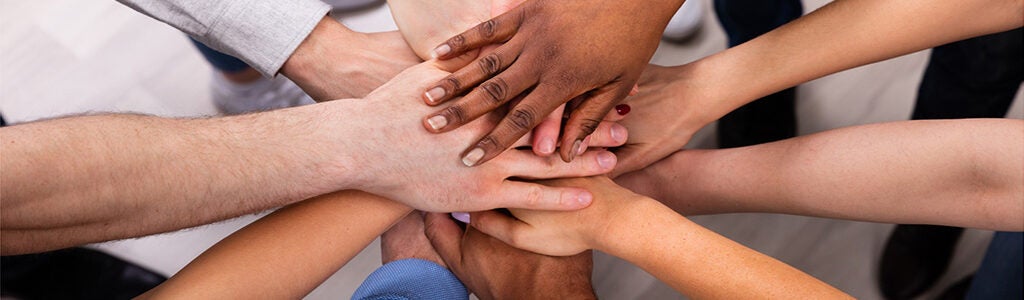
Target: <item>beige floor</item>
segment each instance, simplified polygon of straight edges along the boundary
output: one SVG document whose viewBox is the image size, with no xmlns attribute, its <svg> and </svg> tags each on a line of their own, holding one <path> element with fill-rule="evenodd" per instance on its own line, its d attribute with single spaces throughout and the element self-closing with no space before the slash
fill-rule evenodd
<svg viewBox="0 0 1024 300">
<path fill-rule="evenodd" d="M 180 32 L 111 1 L 0 0 L 0 110 L 11 123 L 85 112 L 135 112 L 176 117 L 214 115 L 207 88 L 211 70 Z M 693 218 L 702 224 L 750 247 L 783 260 L 861 299 L 879 299 L 874 282 L 878 255 L 892 225 L 841 221 L 767 214 L 740 214 Z M 799 113 L 801 134 L 857 124 L 907 119 L 928 53 L 922 52 L 830 76 L 804 85 L 799 91 Z M 169 275 L 174 273 L 209 246 L 257 217 L 251 216 L 169 234 L 94 245 Z M 593 283 L 603 299 L 673 299 L 682 297 L 641 270 L 613 257 L 598 255 Z M 379 265 L 379 250 L 375 243 L 310 295 L 309 299 L 335 299 L 348 297 L 365 276 Z M 662 64 L 681 64 L 724 49 L 724 36 L 706 4 L 705 29 L 700 37 L 687 46 L 662 45 L 652 62 Z M 992 233 L 970 229 L 963 239 L 951 270 L 931 293 L 973 271 Z M 345 18 L 345 23 L 361 31 L 376 31 L 394 28 L 387 10 L 383 7 Z M 712 147 L 709 128 L 696 137 L 691 147 Z M 1019 93 L 1010 117 L 1024 118 Z M 826 1 L 808 1 L 808 10 L 821 6 Z"/>
</svg>

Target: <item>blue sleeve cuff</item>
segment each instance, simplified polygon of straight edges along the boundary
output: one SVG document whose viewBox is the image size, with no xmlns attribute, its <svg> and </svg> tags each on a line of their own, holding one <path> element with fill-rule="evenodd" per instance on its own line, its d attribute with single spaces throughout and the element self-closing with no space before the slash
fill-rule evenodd
<svg viewBox="0 0 1024 300">
<path fill-rule="evenodd" d="M 353 295 L 351 299 L 394 300 L 443 299 L 468 299 L 468 292 L 459 279 L 447 269 L 435 263 L 419 259 L 403 259 L 386 264 L 379 268 L 370 275 L 366 279 Z"/>
</svg>

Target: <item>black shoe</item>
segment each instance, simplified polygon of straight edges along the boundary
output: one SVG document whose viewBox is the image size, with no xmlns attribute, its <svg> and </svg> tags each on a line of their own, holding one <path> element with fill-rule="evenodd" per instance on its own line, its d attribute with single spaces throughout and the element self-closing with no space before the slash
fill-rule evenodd
<svg viewBox="0 0 1024 300">
<path fill-rule="evenodd" d="M 963 231 L 963 228 L 926 225 L 898 225 L 890 236 L 882 254 L 879 272 L 879 286 L 884 297 L 888 299 L 910 299 L 920 294 L 932 286 L 942 275 L 948 267 L 958 240 Z"/>
<path fill-rule="evenodd" d="M 167 279 L 164 276 L 102 252 L 83 248 L 72 248 L 45 253 L 0 257 L 0 295 L 22 299 L 131 299 L 155 287 Z"/>
<path fill-rule="evenodd" d="M 973 275 L 962 279 L 949 287 L 941 294 L 935 300 L 961 300 L 965 299 L 968 291 L 970 289 L 973 278 Z"/>
</svg>

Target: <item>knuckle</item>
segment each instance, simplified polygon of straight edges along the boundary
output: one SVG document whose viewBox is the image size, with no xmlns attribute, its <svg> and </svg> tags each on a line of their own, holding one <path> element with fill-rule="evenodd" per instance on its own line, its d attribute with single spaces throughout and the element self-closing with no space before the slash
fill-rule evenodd
<svg viewBox="0 0 1024 300">
<path fill-rule="evenodd" d="M 455 36 L 448 40 L 447 44 L 454 50 L 458 49 L 462 49 L 465 45 L 466 44 L 466 40 L 463 34 L 460 34 Z"/>
<path fill-rule="evenodd" d="M 581 119 L 580 128 L 584 135 L 589 135 L 593 133 L 597 128 L 602 120 L 589 117 L 585 117 Z"/>
<path fill-rule="evenodd" d="M 511 126 L 517 131 L 521 131 L 530 129 L 537 119 L 537 114 L 534 108 L 530 106 L 526 105 L 520 105 L 520 107 L 516 107 L 508 116 L 509 121 Z"/>
<path fill-rule="evenodd" d="M 486 75 L 494 75 L 500 71 L 501 63 L 501 57 L 495 53 L 492 53 L 478 60 L 478 64 L 482 72 Z"/>
<path fill-rule="evenodd" d="M 459 79 L 453 76 L 447 76 L 443 81 L 442 85 L 448 87 L 450 92 L 454 93 L 455 92 L 462 90 L 462 85 Z"/>
<path fill-rule="evenodd" d="M 480 24 L 478 28 L 478 32 L 482 38 L 486 39 L 490 39 L 494 37 L 496 33 L 498 24 L 497 20 L 492 19 Z"/>
<path fill-rule="evenodd" d="M 495 150 L 501 150 L 506 149 L 507 146 L 493 135 L 488 135 L 479 141 L 476 146 L 487 150 L 486 153 L 491 153 Z"/>
<path fill-rule="evenodd" d="M 466 121 L 466 113 L 464 109 L 459 105 L 453 105 L 445 109 L 445 113 L 451 121 L 453 119 L 453 123 L 462 124 Z"/>
<path fill-rule="evenodd" d="M 485 92 L 486 97 L 493 102 L 491 103 L 495 106 L 499 105 L 505 102 L 508 97 L 508 86 L 504 79 L 497 78 L 484 83 L 481 87 Z"/>
</svg>

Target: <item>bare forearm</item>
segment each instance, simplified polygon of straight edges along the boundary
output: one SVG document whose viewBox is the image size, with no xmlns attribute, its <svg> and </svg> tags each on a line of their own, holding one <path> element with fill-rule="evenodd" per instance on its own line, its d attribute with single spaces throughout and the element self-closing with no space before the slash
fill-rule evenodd
<svg viewBox="0 0 1024 300">
<path fill-rule="evenodd" d="M 296 109 L 227 118 L 186 120 L 133 115 L 106 115 L 74 117 L 2 128 L 2 221 L 4 254 L 22 253 L 156 233 L 190 227 L 286 204 L 333 190 L 345 180 L 339 175 L 330 182 L 324 176 L 344 173 L 346 162 L 339 159 L 336 145 L 326 145 L 310 133 L 317 113 L 307 108 Z"/>
<path fill-rule="evenodd" d="M 629 226 L 619 226 L 620 230 L 613 230 L 603 244 L 606 248 L 602 250 L 631 262 L 642 268 L 680 292 L 694 299 L 779 298 L 848 298 L 842 292 L 802 272 L 772 258 L 745 247 L 685 219 L 666 207 L 650 199 L 643 199 L 630 206 L 630 216 L 620 221 Z"/>
<path fill-rule="evenodd" d="M 344 265 L 377 237 L 409 212 L 411 208 L 384 198 L 357 191 L 341 191 L 301 202 L 282 209 L 238 231 L 209 249 L 168 281 L 147 295 L 152 298 L 259 298 L 292 299 L 302 298 Z"/>
<path fill-rule="evenodd" d="M 1018 231 L 1024 229 L 1019 221 L 1024 217 L 1024 156 L 1024 120 L 979 119 L 975 120 L 912 121 L 852 127 L 768 144 L 735 149 L 711 151 L 683 151 L 652 167 L 644 176 L 656 180 L 645 189 L 675 210 L 689 214 L 737 212 L 770 212 L 893 223 L 923 223 Z"/>
<path fill-rule="evenodd" d="M 833 73 L 971 37 L 1008 30 L 1024 25 L 1024 2 L 1017 0 L 930 1 L 926 0 L 894 1 L 880 0 L 845 0 L 834 2 L 788 24 L 748 42 L 697 62 L 700 75 L 694 74 L 698 81 L 714 85 L 702 88 L 709 90 L 704 95 L 709 102 L 699 106 L 710 115 L 705 119 L 710 122 L 744 104 L 777 91 Z"/>
</svg>

